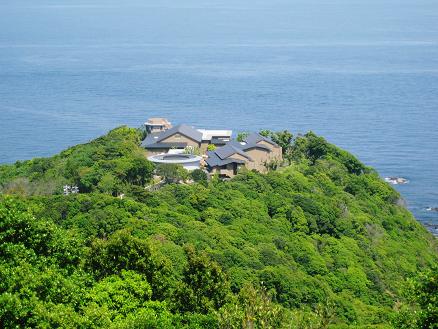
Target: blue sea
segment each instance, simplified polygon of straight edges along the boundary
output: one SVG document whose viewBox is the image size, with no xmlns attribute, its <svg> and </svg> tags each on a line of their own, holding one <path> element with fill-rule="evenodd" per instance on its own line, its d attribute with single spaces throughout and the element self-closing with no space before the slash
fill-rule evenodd
<svg viewBox="0 0 438 329">
<path fill-rule="evenodd" d="M 417 219 L 428 225 L 438 225 L 438 212 L 427 211 L 426 207 L 438 207 L 438 2 L 434 0 L 240 0 L 159 0 L 155 1 L 141 0 L 0 0 L 0 163 L 52 155 L 69 146 L 88 141 L 119 125 L 140 126 L 148 117 L 163 116 L 175 123 L 183 122 L 205 128 L 230 128 L 236 131 L 267 129 L 288 129 L 296 133 L 312 130 L 356 155 L 368 165 L 375 167 L 382 176 L 401 176 L 410 180 L 409 184 L 397 186 Z"/>
</svg>

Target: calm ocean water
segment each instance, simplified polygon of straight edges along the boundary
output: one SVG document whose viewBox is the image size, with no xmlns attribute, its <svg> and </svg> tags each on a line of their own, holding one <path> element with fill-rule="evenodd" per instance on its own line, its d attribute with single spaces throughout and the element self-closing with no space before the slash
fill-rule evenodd
<svg viewBox="0 0 438 329">
<path fill-rule="evenodd" d="M 351 0 L 264 0 L 158 1 L 136 0 L 76 0 L 66 1 L 1 0 L 0 5 L 0 163 L 10 163 L 20 159 L 52 155 L 69 146 L 90 140 L 121 124 L 140 126 L 149 116 L 164 116 L 175 122 L 186 122 L 200 127 L 231 128 L 237 131 L 267 129 L 288 129 L 296 133 L 312 130 L 353 153 L 367 164 L 375 167 L 382 176 L 401 176 L 410 179 L 410 184 L 397 187 L 418 219 L 423 222 L 438 225 L 438 213 L 425 211 L 427 207 L 438 207 L 438 2 L 434 0 L 363 1 Z"/>
</svg>

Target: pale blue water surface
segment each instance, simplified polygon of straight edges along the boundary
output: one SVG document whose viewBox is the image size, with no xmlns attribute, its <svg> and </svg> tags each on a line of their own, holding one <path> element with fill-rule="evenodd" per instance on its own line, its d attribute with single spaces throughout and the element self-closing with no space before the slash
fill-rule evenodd
<svg viewBox="0 0 438 329">
<path fill-rule="evenodd" d="M 382 176 L 402 176 L 410 179 L 410 184 L 397 187 L 418 219 L 423 222 L 438 225 L 438 213 L 425 211 L 428 206 L 438 207 L 438 2 L 434 0 L 363 1 L 353 0 L 242 0 L 181 1 L 113 0 L 0 0 L 0 163 L 11 163 L 17 160 L 52 155 L 69 146 L 90 140 L 121 124 L 138 126 L 150 116 L 164 116 L 175 122 L 183 122 L 207 128 L 231 128 L 235 130 L 288 129 L 296 133 L 312 130 L 353 153 L 367 164 L 375 167 Z"/>
</svg>

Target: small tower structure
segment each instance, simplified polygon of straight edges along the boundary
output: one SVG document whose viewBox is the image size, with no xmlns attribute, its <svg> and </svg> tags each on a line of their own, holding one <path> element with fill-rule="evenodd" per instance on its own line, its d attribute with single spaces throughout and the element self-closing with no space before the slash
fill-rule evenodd
<svg viewBox="0 0 438 329">
<path fill-rule="evenodd" d="M 173 127 L 172 126 L 171 124 L 167 119 L 163 118 L 149 118 L 145 123 L 145 127 L 148 134 L 161 132 L 169 129 Z"/>
</svg>

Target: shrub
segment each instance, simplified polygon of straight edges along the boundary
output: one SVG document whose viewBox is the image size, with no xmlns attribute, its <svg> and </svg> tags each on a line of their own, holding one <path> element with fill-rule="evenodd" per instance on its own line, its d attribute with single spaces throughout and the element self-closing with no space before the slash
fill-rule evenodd
<svg viewBox="0 0 438 329">
<path fill-rule="evenodd" d="M 206 185 L 208 176 L 206 172 L 204 170 L 198 169 L 196 169 L 191 172 L 190 171 L 190 175 L 193 180 L 193 181 Z"/>
</svg>

